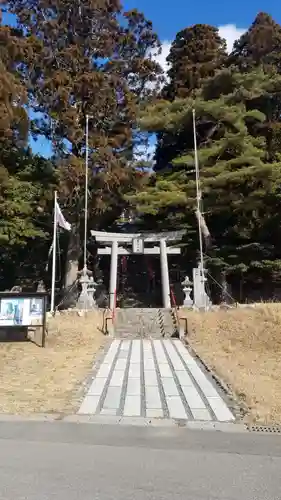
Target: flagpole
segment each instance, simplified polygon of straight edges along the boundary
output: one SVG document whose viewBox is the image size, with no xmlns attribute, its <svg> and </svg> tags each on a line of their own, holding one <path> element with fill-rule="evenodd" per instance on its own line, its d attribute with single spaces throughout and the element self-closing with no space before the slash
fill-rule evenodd
<svg viewBox="0 0 281 500">
<path fill-rule="evenodd" d="M 201 196 L 200 183 L 199 170 L 198 151 L 197 147 L 196 124 L 196 114 L 194 108 L 192 112 L 193 118 L 193 124 L 194 146 L 194 157 L 195 163 L 196 185 L 196 197 L 197 201 L 198 223 L 199 242 L 200 262 L 200 271 L 202 287 L 205 291 L 205 283 L 204 285 L 205 279 L 204 267 L 203 248 L 203 241 L 201 227 Z M 205 293 L 204 294 L 204 308 L 206 311 L 206 306 Z"/>
<path fill-rule="evenodd" d="M 57 202 L 57 191 L 55 191 L 54 196 L 54 210 L 53 229 L 53 233 L 52 264 L 52 271 L 51 292 L 51 305 L 50 310 L 52 314 L 54 313 L 55 309 L 55 291 L 56 269 L 56 254 L 57 232 L 57 208 L 56 210 Z"/>
<path fill-rule="evenodd" d="M 88 161 L 89 153 L 88 148 L 89 126 L 89 117 L 90 116 L 86 115 L 86 131 L 85 159 L 85 210 L 84 231 L 84 264 L 83 271 L 85 276 L 87 273 L 87 230 L 88 208 Z"/>
</svg>

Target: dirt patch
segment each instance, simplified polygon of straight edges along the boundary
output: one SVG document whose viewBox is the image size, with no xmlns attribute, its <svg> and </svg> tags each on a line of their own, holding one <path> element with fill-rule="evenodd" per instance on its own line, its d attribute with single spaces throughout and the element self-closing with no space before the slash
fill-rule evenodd
<svg viewBox="0 0 281 500">
<path fill-rule="evenodd" d="M 75 315 L 61 315 L 51 319 L 48 326 L 48 333 L 45 349 L 39 348 L 31 342 L 6 342 L 0 343 L 0 413 L 25 414 L 44 412 L 75 412 L 78 404 L 77 396 L 79 388 L 90 370 L 94 356 L 102 345 L 106 342 L 106 338 L 101 331 L 102 321 L 102 312 L 92 312 L 83 317 Z"/>
<path fill-rule="evenodd" d="M 221 379 L 229 385 L 241 401 L 245 403 L 249 410 L 248 414 L 244 417 L 244 421 L 251 423 L 255 422 L 267 424 L 281 422 L 281 304 L 272 304 L 253 309 L 241 309 L 203 313 L 187 312 L 190 344 L 211 369 L 215 371 Z"/>
</svg>

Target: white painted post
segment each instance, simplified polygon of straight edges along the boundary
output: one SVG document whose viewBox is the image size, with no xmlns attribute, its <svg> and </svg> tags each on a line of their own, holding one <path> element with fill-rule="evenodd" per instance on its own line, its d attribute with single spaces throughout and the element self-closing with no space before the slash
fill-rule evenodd
<svg viewBox="0 0 281 500">
<path fill-rule="evenodd" d="M 164 239 L 160 239 L 160 256 L 161 274 L 163 303 L 163 307 L 166 308 L 171 308 L 170 294 L 169 277 L 168 261 L 167 254 L 166 240 Z"/>
<path fill-rule="evenodd" d="M 111 246 L 111 257 L 110 274 L 109 295 L 110 302 L 109 306 L 111 310 L 113 310 L 115 306 L 115 296 L 117 284 L 117 277 L 118 255 L 118 242 L 117 240 L 113 240 Z"/>
<path fill-rule="evenodd" d="M 53 230 L 53 238 L 52 253 L 53 251 L 52 258 L 52 269 L 51 290 L 51 304 L 50 311 L 53 315 L 55 311 L 55 293 L 56 271 L 56 261 L 57 257 L 56 252 L 57 230 L 57 191 L 55 191 L 54 196 L 54 209 Z"/>
</svg>

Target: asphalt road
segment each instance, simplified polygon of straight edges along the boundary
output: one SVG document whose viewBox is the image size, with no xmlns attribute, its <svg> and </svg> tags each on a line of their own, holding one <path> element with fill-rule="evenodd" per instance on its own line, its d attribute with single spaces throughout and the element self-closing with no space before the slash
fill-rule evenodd
<svg viewBox="0 0 281 500">
<path fill-rule="evenodd" d="M 196 431 L 173 427 L 161 428 L 90 424 L 29 422 L 0 422 L 0 500 L 44 500 L 48 499 L 69 500 L 207 500 L 281 500 L 281 436 L 238 433 L 224 433 L 216 431 Z"/>
</svg>

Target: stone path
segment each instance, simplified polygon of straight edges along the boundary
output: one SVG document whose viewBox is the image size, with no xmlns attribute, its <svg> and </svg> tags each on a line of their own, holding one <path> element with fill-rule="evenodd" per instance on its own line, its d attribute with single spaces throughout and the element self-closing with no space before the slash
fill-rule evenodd
<svg viewBox="0 0 281 500">
<path fill-rule="evenodd" d="M 112 343 L 83 401 L 78 413 L 90 415 L 106 415 L 130 417 L 162 418 L 224 422 L 233 421 L 234 417 L 221 396 L 180 340 L 172 339 L 150 340 L 146 339 L 128 340 L 116 339 Z"/>
</svg>

